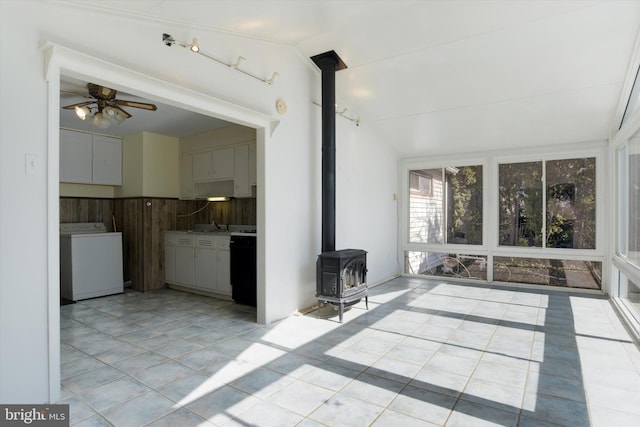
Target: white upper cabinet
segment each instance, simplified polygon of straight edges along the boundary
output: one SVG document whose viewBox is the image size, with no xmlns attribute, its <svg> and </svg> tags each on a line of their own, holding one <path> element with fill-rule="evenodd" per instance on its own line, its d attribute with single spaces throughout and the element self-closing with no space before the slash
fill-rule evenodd
<svg viewBox="0 0 640 427">
<path fill-rule="evenodd" d="M 182 157 L 181 167 L 181 171 L 180 176 L 181 176 L 180 187 L 180 199 L 194 199 L 193 168 L 193 154 L 184 154 Z"/>
<path fill-rule="evenodd" d="M 93 156 L 92 160 L 93 170 L 93 178 L 92 182 L 95 184 L 116 185 L 122 185 L 122 140 L 117 138 L 95 135 L 93 137 Z"/>
<path fill-rule="evenodd" d="M 253 186 L 257 185 L 257 161 L 256 142 L 249 143 L 249 183 Z"/>
<path fill-rule="evenodd" d="M 233 179 L 235 175 L 234 160 L 234 149 L 232 148 L 226 148 L 216 149 L 212 151 L 212 161 L 213 169 L 212 173 L 213 179 L 220 180 Z"/>
<path fill-rule="evenodd" d="M 249 169 L 249 144 L 244 144 L 234 147 L 235 153 L 235 168 L 234 191 L 234 196 L 239 197 L 247 197 L 251 196 Z"/>
<path fill-rule="evenodd" d="M 193 182 L 206 182 L 218 180 L 226 180 L 234 178 L 234 148 L 222 148 L 203 152 L 193 153 Z"/>
<path fill-rule="evenodd" d="M 72 183 L 92 183 L 92 159 L 93 153 L 92 140 L 93 138 L 91 134 L 70 131 L 62 129 L 60 132 L 60 181 Z"/>
<path fill-rule="evenodd" d="M 189 199 L 216 196 L 255 197 L 254 187 L 256 183 L 256 136 L 255 129 L 234 125 L 180 138 L 181 172 L 182 181 L 180 191 L 180 198 Z M 192 185 L 187 183 L 190 177 Z"/>
<path fill-rule="evenodd" d="M 91 134 L 62 129 L 60 129 L 60 182 L 91 184 L 113 185 L 122 186 L 122 140 L 118 138 Z"/>
<path fill-rule="evenodd" d="M 207 152 L 194 153 L 192 156 L 192 177 L 194 182 L 205 182 L 211 180 L 212 163 L 211 156 L 211 151 L 205 151 Z"/>
</svg>

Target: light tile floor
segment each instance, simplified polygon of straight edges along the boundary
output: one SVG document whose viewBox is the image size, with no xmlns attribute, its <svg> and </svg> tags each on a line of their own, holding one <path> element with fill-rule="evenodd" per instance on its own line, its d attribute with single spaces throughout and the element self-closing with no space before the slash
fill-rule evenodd
<svg viewBox="0 0 640 427">
<path fill-rule="evenodd" d="M 85 301 L 61 307 L 62 401 L 70 404 L 72 426 L 320 426 L 572 426 L 640 426 L 640 354 L 605 297 L 559 292 L 458 284 L 415 278 L 398 278 L 370 289 L 368 312 L 361 301 L 346 312 L 342 325 L 332 305 L 305 315 L 295 315 L 269 326 L 256 325 L 254 309 L 215 299 L 167 289 L 141 294 L 136 292 Z"/>
</svg>

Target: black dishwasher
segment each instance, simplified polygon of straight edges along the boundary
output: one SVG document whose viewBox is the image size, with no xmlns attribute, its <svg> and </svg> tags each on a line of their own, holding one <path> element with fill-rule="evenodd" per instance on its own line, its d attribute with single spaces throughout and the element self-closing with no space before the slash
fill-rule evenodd
<svg viewBox="0 0 640 427">
<path fill-rule="evenodd" d="M 256 265 L 257 261 L 256 250 L 256 237 L 255 232 L 235 232 L 231 234 L 230 245 L 230 278 L 232 289 L 232 298 L 236 303 L 256 307 L 257 305 L 256 287 L 257 282 Z"/>
</svg>

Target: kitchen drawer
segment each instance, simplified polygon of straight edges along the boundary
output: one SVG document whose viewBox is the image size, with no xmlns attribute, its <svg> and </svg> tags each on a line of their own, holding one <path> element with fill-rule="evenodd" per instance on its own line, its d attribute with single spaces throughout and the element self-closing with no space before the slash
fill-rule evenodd
<svg viewBox="0 0 640 427">
<path fill-rule="evenodd" d="M 217 237 L 216 240 L 217 240 L 216 245 L 216 249 L 221 250 L 229 250 L 230 246 L 230 237 Z"/>
<path fill-rule="evenodd" d="M 216 245 L 216 242 L 215 237 L 211 236 L 198 236 L 195 240 L 195 246 L 199 248 L 204 248 L 215 249 Z"/>
<path fill-rule="evenodd" d="M 164 235 L 164 241 L 165 245 L 173 246 L 177 245 L 177 240 L 178 236 L 175 234 L 168 234 L 168 233 Z"/>
<path fill-rule="evenodd" d="M 180 246 L 193 247 L 194 243 L 194 241 L 193 237 L 189 236 L 180 235 L 176 235 L 176 241 L 175 246 Z"/>
</svg>

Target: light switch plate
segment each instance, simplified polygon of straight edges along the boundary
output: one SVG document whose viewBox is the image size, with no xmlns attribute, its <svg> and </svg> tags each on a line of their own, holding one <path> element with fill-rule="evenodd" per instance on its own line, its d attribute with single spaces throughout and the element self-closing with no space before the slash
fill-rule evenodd
<svg viewBox="0 0 640 427">
<path fill-rule="evenodd" d="M 25 154 L 25 170 L 26 174 L 36 174 L 40 173 L 40 156 L 36 154 Z"/>
</svg>

